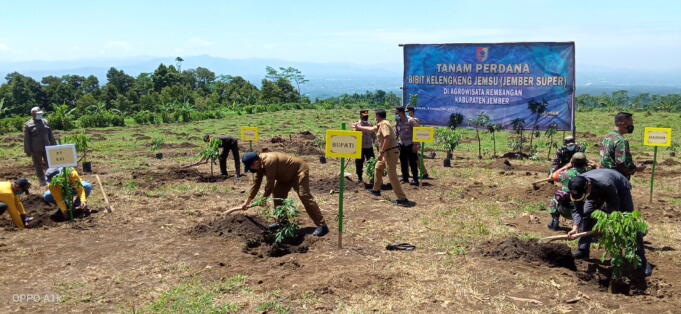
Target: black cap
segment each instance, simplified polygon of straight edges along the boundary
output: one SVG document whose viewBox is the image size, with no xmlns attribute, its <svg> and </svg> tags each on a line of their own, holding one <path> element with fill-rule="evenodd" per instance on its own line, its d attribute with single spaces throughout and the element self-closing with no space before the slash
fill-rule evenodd
<svg viewBox="0 0 681 314">
<path fill-rule="evenodd" d="M 209 134 L 205 134 L 203 137 L 203 141 L 208 141 L 210 139 L 210 135 Z"/>
<path fill-rule="evenodd" d="M 258 155 L 254 152 L 248 152 L 244 154 L 242 158 L 242 162 L 244 163 L 246 172 L 251 172 L 250 169 L 252 163 L 259 159 Z"/>
<path fill-rule="evenodd" d="M 63 168 L 50 168 L 45 172 L 45 176 L 48 183 L 50 183 L 53 177 L 62 172 Z"/>
<path fill-rule="evenodd" d="M 568 184 L 568 188 L 570 193 L 570 196 L 573 201 L 582 201 L 584 198 L 587 191 L 588 181 L 585 177 L 581 176 L 576 176 L 570 180 Z"/>
<path fill-rule="evenodd" d="M 415 112 L 415 107 L 413 106 L 407 106 L 406 109 L 408 111 Z"/>
<path fill-rule="evenodd" d="M 360 115 L 363 116 L 368 116 L 368 111 L 367 109 L 363 109 L 361 110 L 360 111 Z"/>
<path fill-rule="evenodd" d="M 405 112 L 405 108 L 401 106 L 399 106 L 394 109 L 398 112 Z"/>
<path fill-rule="evenodd" d="M 31 184 L 28 179 L 24 178 L 19 178 L 15 183 L 17 187 L 19 187 L 25 194 L 29 194 L 29 190 L 31 186 Z"/>
</svg>

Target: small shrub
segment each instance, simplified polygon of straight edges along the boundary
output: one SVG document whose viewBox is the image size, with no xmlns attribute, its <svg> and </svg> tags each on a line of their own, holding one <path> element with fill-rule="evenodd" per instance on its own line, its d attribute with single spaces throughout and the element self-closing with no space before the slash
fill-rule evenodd
<svg viewBox="0 0 681 314">
<path fill-rule="evenodd" d="M 629 212 L 623 212 L 615 211 L 609 214 L 599 210 L 592 212 L 592 217 L 597 220 L 593 230 L 600 234 L 599 239 L 598 246 L 605 250 L 600 258 L 602 262 L 609 256 L 611 260 L 613 279 L 619 279 L 622 274 L 622 270 L 625 264 L 631 265 L 635 269 L 639 268 L 642 262 L 640 258 L 636 253 L 638 246 L 637 238 L 639 233 L 644 234 L 647 230 L 647 223 L 642 219 L 639 211 Z"/>
</svg>

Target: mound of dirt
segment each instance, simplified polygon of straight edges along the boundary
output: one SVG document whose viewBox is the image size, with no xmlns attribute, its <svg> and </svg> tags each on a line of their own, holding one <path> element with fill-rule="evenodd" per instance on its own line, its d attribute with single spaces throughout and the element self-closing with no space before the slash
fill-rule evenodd
<svg viewBox="0 0 681 314">
<path fill-rule="evenodd" d="M 196 145 L 188 142 L 185 142 L 181 143 L 165 143 L 160 146 L 163 148 L 168 149 L 187 148 L 194 148 L 199 147 Z"/>
<path fill-rule="evenodd" d="M 33 221 L 28 225 L 32 228 L 41 227 L 54 227 L 64 219 L 56 219 L 51 216 L 56 211 L 57 207 L 56 206 L 47 204 L 40 195 L 32 194 L 22 198 L 22 203 L 28 216 L 33 218 Z M 74 219 L 81 219 L 90 216 L 90 213 L 78 210 L 74 212 Z M 2 219 L 0 222 L 0 227 L 9 228 L 13 228 L 15 227 L 13 223 L 10 219 Z M 98 211 L 93 209 L 92 213 L 96 213 Z"/>
<path fill-rule="evenodd" d="M 202 173 L 196 167 L 181 168 L 173 167 L 167 168 L 163 168 L 158 171 L 140 170 L 134 170 L 132 173 L 132 178 L 141 188 L 155 188 L 166 184 L 170 182 L 185 181 L 193 181 L 207 183 L 222 182 L 228 179 L 228 177 L 218 176 L 219 170 L 217 166 L 214 166 L 215 176 L 210 176 L 210 173 Z M 122 186 L 125 181 L 121 181 L 116 184 Z"/>
<path fill-rule="evenodd" d="M 285 141 L 285 139 L 280 136 L 275 136 L 273 137 L 269 140 L 271 144 L 272 143 L 284 143 Z"/>
<path fill-rule="evenodd" d="M 13 181 L 21 177 L 25 177 L 29 178 L 35 174 L 35 171 L 32 165 L 25 165 L 23 166 L 16 166 L 4 168 L 0 169 L 0 180 L 6 180 Z"/>
<path fill-rule="evenodd" d="M 564 267 L 572 270 L 576 270 L 576 266 L 569 247 L 561 243 L 539 243 L 537 239 L 520 239 L 516 237 L 512 237 L 500 242 L 488 242 L 485 248 L 482 249 L 482 255 L 504 261 L 521 260 L 531 263 L 545 264 L 551 267 Z"/>
<path fill-rule="evenodd" d="M 661 165 L 666 166 L 671 166 L 669 167 L 680 165 L 681 163 L 681 162 L 675 160 L 671 158 L 667 158 L 667 159 L 660 163 Z"/>
<path fill-rule="evenodd" d="M 197 225 L 189 231 L 190 235 L 198 236 L 203 235 L 211 235 L 228 238 L 236 238 L 243 241 L 243 252 L 249 254 L 262 258 L 267 257 L 279 257 L 293 253 L 306 253 L 314 240 L 305 238 L 309 230 L 303 229 L 299 229 L 296 237 L 282 243 L 275 243 L 274 238 L 274 233 L 267 228 L 268 223 L 257 216 L 252 216 L 241 214 L 234 214 L 232 215 L 218 218 L 207 223 Z"/>
<path fill-rule="evenodd" d="M 507 152 L 502 155 L 501 158 L 516 159 L 527 159 L 531 156 L 529 155 L 524 153 L 516 152 Z"/>
<path fill-rule="evenodd" d="M 308 130 L 298 133 L 300 134 L 299 135 L 302 139 L 309 140 L 313 140 L 317 137 Z"/>
</svg>

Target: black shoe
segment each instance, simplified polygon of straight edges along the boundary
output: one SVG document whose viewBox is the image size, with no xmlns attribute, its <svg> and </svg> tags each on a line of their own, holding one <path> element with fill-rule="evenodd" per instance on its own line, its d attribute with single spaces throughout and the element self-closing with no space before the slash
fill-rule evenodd
<svg viewBox="0 0 681 314">
<path fill-rule="evenodd" d="M 433 179 L 427 174 L 425 174 L 422 179 Z"/>
<path fill-rule="evenodd" d="M 641 270 L 644 276 L 647 277 L 651 276 L 653 271 L 654 266 L 648 262 L 646 260 L 645 265 L 642 265 Z"/>
<path fill-rule="evenodd" d="M 401 206 L 410 206 L 411 204 L 411 202 L 407 199 L 403 199 L 405 200 L 399 200 L 393 201 L 393 205 L 394 204 Z"/>
<path fill-rule="evenodd" d="M 312 234 L 319 237 L 326 235 L 329 231 L 327 225 L 320 225 L 322 226 L 317 226 L 315 230 Z"/>
<path fill-rule="evenodd" d="M 275 230 L 279 228 L 280 226 L 280 224 L 278 223 L 274 223 L 269 225 L 266 227 L 270 230 Z"/>
<path fill-rule="evenodd" d="M 244 175 L 239 173 L 238 175 L 237 173 L 235 177 L 238 178 L 246 176 Z"/>
<path fill-rule="evenodd" d="M 577 259 L 583 259 L 585 260 L 589 258 L 589 251 L 579 249 L 574 252 L 573 252 L 572 256 Z"/>
<path fill-rule="evenodd" d="M 401 178 L 400 183 L 409 183 L 409 180 L 407 179 L 402 179 Z"/>
<path fill-rule="evenodd" d="M 20 214 L 21 218 L 24 225 L 24 227 L 29 228 L 30 223 L 33 221 L 33 218 L 25 215 L 26 214 Z"/>
<path fill-rule="evenodd" d="M 551 230 L 557 231 L 561 230 L 559 228 L 560 225 L 559 222 L 559 218 L 557 217 L 553 217 L 552 221 L 546 226 Z"/>
<path fill-rule="evenodd" d="M 419 182 L 415 180 L 414 180 L 409 183 L 409 184 L 413 186 L 419 186 Z"/>
<path fill-rule="evenodd" d="M 373 195 L 374 196 L 381 196 L 381 192 L 379 191 L 378 191 L 371 189 L 367 189 L 367 192 Z"/>
</svg>

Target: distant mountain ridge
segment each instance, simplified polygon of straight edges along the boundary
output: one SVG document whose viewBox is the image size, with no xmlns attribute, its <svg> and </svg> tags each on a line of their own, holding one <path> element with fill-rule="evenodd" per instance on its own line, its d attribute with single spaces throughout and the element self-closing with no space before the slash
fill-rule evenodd
<svg viewBox="0 0 681 314">
<path fill-rule="evenodd" d="M 335 96 L 345 93 L 361 93 L 368 90 L 380 89 L 399 94 L 402 80 L 402 64 L 397 63 L 391 64 L 362 65 L 347 63 L 317 63 L 255 58 L 249 59 L 230 59 L 204 55 L 183 57 L 182 68 L 187 69 L 202 66 L 218 74 L 241 76 L 259 86 L 265 75 L 265 66 L 291 66 L 300 69 L 310 81 L 303 86 L 303 93 L 314 99 Z M 110 67 L 114 67 L 134 76 L 144 72 L 153 72 L 161 62 L 167 65 L 175 64 L 175 57 L 161 57 L 141 56 L 128 58 L 110 58 L 58 61 L 46 61 L 0 62 L 0 74 L 3 79 L 6 74 L 16 71 L 40 81 L 43 76 L 54 75 L 59 76 L 68 74 L 83 75 L 96 75 L 102 85 L 106 82 L 106 73 Z M 663 72 L 646 72 L 577 65 L 577 93 L 599 94 L 619 89 L 629 90 L 633 94 L 644 92 L 663 94 L 672 93 L 681 93 L 681 70 L 671 70 Z"/>
</svg>

